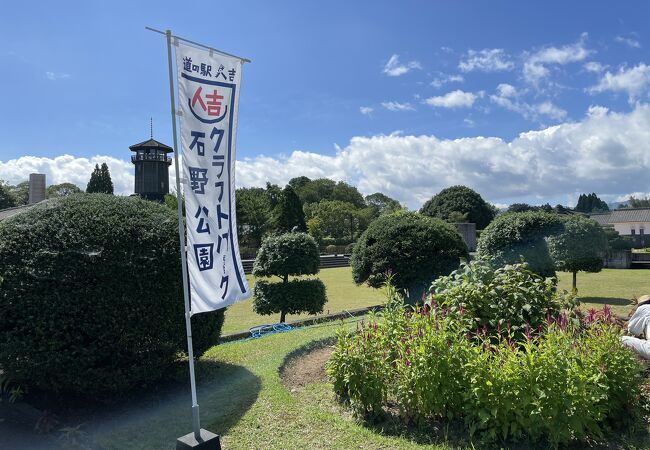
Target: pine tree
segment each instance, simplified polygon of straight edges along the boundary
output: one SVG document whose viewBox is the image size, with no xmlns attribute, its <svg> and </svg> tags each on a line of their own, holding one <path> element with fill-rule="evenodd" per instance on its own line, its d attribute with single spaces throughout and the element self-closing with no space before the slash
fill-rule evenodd
<svg viewBox="0 0 650 450">
<path fill-rule="evenodd" d="M 101 172 L 99 166 L 96 164 L 89 181 L 87 185 L 86 192 L 89 193 L 96 193 L 100 192 L 101 182 Z"/>
<path fill-rule="evenodd" d="M 301 202 L 294 190 L 289 184 L 282 191 L 279 201 L 273 210 L 271 221 L 274 231 L 281 233 L 296 231 L 306 232 L 306 228 L 305 217 Z"/>
<path fill-rule="evenodd" d="M 114 188 L 113 184 L 107 164 L 103 163 L 100 170 L 101 174 L 102 184 L 104 190 L 102 192 L 113 195 L 114 193 Z"/>
<path fill-rule="evenodd" d="M 575 210 L 579 212 L 589 213 L 597 211 L 608 211 L 609 209 L 607 203 L 600 199 L 595 193 L 589 194 L 580 194 Z"/>
<path fill-rule="evenodd" d="M 108 167 L 104 162 L 101 167 L 101 168 L 96 164 L 95 168 L 92 173 L 86 189 L 86 193 L 103 193 L 112 195 L 114 191 L 113 186 Z"/>
</svg>

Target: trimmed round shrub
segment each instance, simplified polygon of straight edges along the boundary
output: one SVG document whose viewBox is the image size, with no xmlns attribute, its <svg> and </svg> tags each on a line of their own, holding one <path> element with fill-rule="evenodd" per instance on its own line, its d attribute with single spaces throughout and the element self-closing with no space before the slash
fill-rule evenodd
<svg viewBox="0 0 650 450">
<path fill-rule="evenodd" d="M 600 272 L 603 266 L 607 248 L 607 238 L 602 228 L 596 221 L 579 215 L 562 217 L 562 231 L 548 238 L 547 242 L 551 256 L 558 270 L 567 271 L 573 273 L 573 288 L 576 289 L 576 275 L 578 271 L 591 272 Z"/>
<path fill-rule="evenodd" d="M 346 254 L 350 255 L 354 249 L 355 243 L 351 243 L 347 245 L 346 244 L 345 250 L 345 254 Z"/>
<path fill-rule="evenodd" d="M 322 312 L 323 306 L 327 300 L 324 285 L 321 280 L 316 279 L 306 280 L 289 280 L 289 276 L 313 275 L 319 272 L 320 258 L 317 244 L 314 238 L 307 234 L 294 232 L 276 236 L 272 236 L 265 239 L 254 263 L 253 275 L 257 277 L 268 277 L 277 276 L 283 280 L 279 283 L 270 283 L 266 281 L 256 281 L 253 291 L 253 308 L 256 313 L 264 315 L 280 313 L 280 322 L 284 322 L 287 314 L 297 314 L 301 312 L 307 312 L 311 314 Z"/>
<path fill-rule="evenodd" d="M 354 280 L 358 285 L 366 281 L 369 286 L 377 288 L 382 286 L 388 273 L 392 273 L 391 283 L 402 292 L 408 291 L 411 299 L 416 301 L 435 278 L 448 274 L 459 266 L 461 258 L 468 258 L 467 247 L 455 227 L 438 219 L 411 212 L 399 212 L 381 216 L 371 223 L 367 230 L 363 233 L 354 247 L 350 261 Z"/>
<path fill-rule="evenodd" d="M 325 254 L 329 255 L 337 253 L 338 247 L 339 246 L 333 245 L 329 245 L 325 247 Z"/>
<path fill-rule="evenodd" d="M 283 283 L 271 283 L 264 281 L 259 281 L 255 283 L 253 293 L 255 298 L 254 305 L 254 309 L 257 314 L 266 315 L 281 313 L 288 314 L 299 314 L 303 312 L 310 314 L 316 314 L 321 313 L 327 300 L 325 287 L 321 280 L 315 279 L 298 279 Z"/>
<path fill-rule="evenodd" d="M 81 194 L 47 201 L 0 223 L 0 366 L 10 378 L 33 387 L 55 392 L 80 394 L 89 397 L 101 398 L 152 383 L 163 377 L 186 349 L 185 324 L 177 220 L 176 214 L 163 205 L 131 197 L 118 197 L 100 194 Z M 222 310 L 214 313 L 203 313 L 192 317 L 194 351 L 198 356 L 217 342 L 223 320 Z"/>
<path fill-rule="evenodd" d="M 458 185 L 443 189 L 424 204 L 419 212 L 432 217 L 437 217 L 450 222 L 465 221 L 476 224 L 477 229 L 483 229 L 492 221 L 495 216 L 495 209 L 488 204 L 477 192 L 465 186 Z"/>
<path fill-rule="evenodd" d="M 535 212 L 524 212 L 506 213 L 496 218 L 481 234 L 477 244 L 477 253 L 479 257 L 486 257 L 494 264 L 498 266 L 520 262 L 524 260 L 528 265 L 531 271 L 543 276 L 555 276 L 555 267 L 547 246 L 546 238 L 562 231 L 562 223 L 559 215 L 551 213 L 533 211 Z"/>
<path fill-rule="evenodd" d="M 253 269 L 253 275 L 257 277 L 266 277 L 277 276 L 286 281 L 289 275 L 295 276 L 316 274 L 319 270 L 320 258 L 317 244 L 313 237 L 305 233 L 296 233 L 298 232 L 266 237 L 257 255 Z"/>
</svg>

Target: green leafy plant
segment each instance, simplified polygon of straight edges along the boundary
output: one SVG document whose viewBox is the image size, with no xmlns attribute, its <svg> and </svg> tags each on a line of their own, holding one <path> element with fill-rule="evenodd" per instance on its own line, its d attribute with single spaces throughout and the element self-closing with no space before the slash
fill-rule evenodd
<svg viewBox="0 0 650 450">
<path fill-rule="evenodd" d="M 483 230 L 477 244 L 477 254 L 481 257 L 486 257 L 499 266 L 525 261 L 529 266 L 530 270 L 542 276 L 555 276 L 555 270 L 554 263 L 550 255 L 546 241 L 547 237 L 561 232 L 562 226 L 560 215 L 538 211 L 527 211 L 529 212 L 507 213 L 499 216 Z"/>
<path fill-rule="evenodd" d="M 22 398 L 27 391 L 25 387 L 20 385 L 16 383 L 7 376 L 5 374 L 1 369 L 0 372 L 0 403 L 6 401 L 9 403 L 14 403 Z"/>
<path fill-rule="evenodd" d="M 449 187 L 442 190 L 423 205 L 420 211 L 423 214 L 433 217 L 437 217 L 450 222 L 470 222 L 476 224 L 477 229 L 483 229 L 492 221 L 496 214 L 495 209 L 490 205 L 475 191 L 465 186 L 458 185 Z"/>
<path fill-rule="evenodd" d="M 327 300 L 324 284 L 319 279 L 305 280 L 296 279 L 289 280 L 290 276 L 312 275 L 318 273 L 320 261 L 318 247 L 314 238 L 305 233 L 287 233 L 282 235 L 268 237 L 263 243 L 257 255 L 253 269 L 253 274 L 257 277 L 270 277 L 275 276 L 281 279 L 281 283 L 272 283 L 262 280 L 256 282 L 254 287 L 253 309 L 259 314 L 267 315 L 275 313 L 281 313 L 280 322 L 284 322 L 287 314 L 294 314 L 302 312 L 313 314 L 321 312 Z"/>
<path fill-rule="evenodd" d="M 516 334 L 523 335 L 524 330 L 531 327 L 535 329 L 544 323 L 547 317 L 559 314 L 561 310 L 567 308 L 572 309 L 577 305 L 574 296 L 564 292 L 557 292 L 557 278 L 545 278 L 530 271 L 525 263 L 521 263 L 497 267 L 492 265 L 485 259 L 478 259 L 465 264 L 448 276 L 442 277 L 433 282 L 430 290 L 431 298 L 427 304 L 438 304 L 448 308 L 457 315 L 462 322 L 465 331 L 473 331 L 485 328 L 490 334 L 505 333 L 507 328 Z"/>
<path fill-rule="evenodd" d="M 384 284 L 387 271 L 393 272 L 393 283 L 403 293 L 408 292 L 410 302 L 419 301 L 433 279 L 448 274 L 459 266 L 461 259 L 468 257 L 467 247 L 455 227 L 438 219 L 411 212 L 398 212 L 382 215 L 376 219 L 361 236 L 355 245 L 350 260 L 353 278 L 356 284 L 366 283 L 372 287 L 379 288 Z"/>
<path fill-rule="evenodd" d="M 513 441 L 536 442 L 555 447 L 573 442 L 582 442 L 602 438 L 625 411 L 634 410 L 639 394 L 641 366 L 635 355 L 620 343 L 621 331 L 607 307 L 600 312 L 590 311 L 578 322 L 562 314 L 550 316 L 537 328 L 525 327 L 523 334 L 506 327 L 503 333 L 491 333 L 488 327 L 468 333 L 462 319 L 463 312 L 435 303 L 415 308 L 404 306 L 396 296 L 394 287 L 384 312 L 352 332 L 339 331 L 337 344 L 326 368 L 337 394 L 349 402 L 354 411 L 366 417 L 380 415 L 394 405 L 398 406 L 402 418 L 406 423 L 433 419 L 461 422 L 470 434 L 489 444 Z"/>
<path fill-rule="evenodd" d="M 90 397 L 105 398 L 153 383 L 166 375 L 186 349 L 186 344 L 177 222 L 176 214 L 164 205 L 135 198 L 88 193 L 48 200 L 0 223 L 0 365 L 11 379 L 34 388 L 63 393 L 74 393 Z M 192 316 L 194 351 L 198 356 L 217 342 L 223 321 L 223 311 Z"/>
<path fill-rule="evenodd" d="M 571 216 L 562 216 L 562 229 L 559 233 L 549 236 L 547 240 L 549 251 L 557 269 L 570 272 L 573 276 L 572 283 L 573 290 L 577 290 L 577 272 L 582 271 L 596 273 L 602 269 L 607 248 L 607 238 L 601 227 L 596 221 L 577 215 Z"/>
</svg>

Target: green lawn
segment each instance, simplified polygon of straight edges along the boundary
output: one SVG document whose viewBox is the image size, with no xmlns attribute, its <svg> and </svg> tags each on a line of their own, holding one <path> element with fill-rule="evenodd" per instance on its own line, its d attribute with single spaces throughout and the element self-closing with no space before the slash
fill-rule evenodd
<svg viewBox="0 0 650 450">
<path fill-rule="evenodd" d="M 336 401 L 330 383 L 314 384 L 295 394 L 289 393 L 281 383 L 279 369 L 288 354 L 309 342 L 333 336 L 340 324 L 330 323 L 254 340 L 236 342 L 214 347 L 198 362 L 199 386 L 198 394 L 203 428 L 222 434 L 222 448 L 232 449 L 448 449 L 447 445 L 420 445 L 410 438 L 378 433 L 360 424 Z M 138 408 L 130 407 L 116 418 L 95 429 L 87 430 L 96 444 L 105 449 L 174 449 L 175 438 L 191 431 L 190 397 L 184 389 L 170 397 L 148 401 Z"/>
<path fill-rule="evenodd" d="M 605 304 L 611 305 L 616 314 L 625 316 L 631 311 L 632 305 L 629 299 L 650 293 L 650 270 L 629 270 L 605 269 L 601 272 L 594 274 L 578 273 L 578 289 L 585 308 L 600 308 Z M 317 276 L 326 284 L 328 299 L 324 312 L 335 312 L 379 304 L 383 303 L 383 296 L 380 290 L 371 289 L 366 286 L 357 286 L 352 282 L 351 269 L 347 268 L 326 269 L 321 271 Z M 261 316 L 254 313 L 252 309 L 252 300 L 248 300 L 232 306 L 227 309 L 223 332 L 227 333 L 245 330 L 256 325 L 279 322 L 279 314 L 268 316 Z M 571 273 L 559 273 L 559 287 L 571 291 Z M 309 316 L 305 314 L 287 316 L 287 320 L 293 320 Z M 247 276 L 251 289 L 254 281 L 253 277 Z"/>
<path fill-rule="evenodd" d="M 630 313 L 634 306 L 631 299 L 646 294 L 650 294 L 650 270 L 640 269 L 604 269 L 598 273 L 578 273 L 577 280 L 578 295 L 581 300 L 583 308 L 595 308 L 599 309 L 606 304 L 611 306 L 615 314 L 626 317 Z M 559 273 L 559 287 L 570 291 L 572 277 L 570 273 Z"/>
<path fill-rule="evenodd" d="M 444 427 L 425 426 L 419 431 L 389 424 L 384 428 L 366 426 L 353 418 L 347 409 L 337 402 L 330 383 L 314 383 L 299 391 L 291 393 L 282 385 L 279 370 L 287 355 L 311 342 L 333 337 L 339 323 L 329 323 L 253 340 L 235 342 L 214 347 L 200 359 L 197 365 L 202 427 L 221 434 L 223 449 L 442 449 L 488 448 L 477 442 L 469 442 L 465 432 L 454 432 Z M 191 427 L 189 390 L 185 388 L 176 390 L 173 395 L 148 394 L 138 407 L 119 408 L 121 413 L 105 420 L 103 425 L 85 427 L 91 441 L 102 449 L 173 449 L 175 438 L 189 432 Z M 650 448 L 650 435 L 646 422 L 634 430 L 612 433 L 612 442 L 603 448 Z M 529 448 L 521 445 L 514 449 Z"/>
<path fill-rule="evenodd" d="M 298 392 L 291 393 L 281 383 L 279 370 L 288 355 L 312 342 L 333 337 L 340 323 L 333 322 L 300 329 L 255 340 L 239 341 L 214 347 L 199 360 L 197 367 L 202 423 L 203 427 L 221 434 L 224 449 L 284 449 L 288 448 L 331 449 L 445 449 L 484 448 L 478 443 L 451 437 L 444 427 L 438 429 L 426 428 L 427 433 L 392 427 L 381 429 L 365 426 L 351 416 L 348 410 L 336 402 L 330 383 L 315 383 Z M 186 374 L 179 374 L 182 387 L 166 394 L 150 392 L 132 404 L 119 407 L 119 414 L 107 418 L 99 423 L 84 425 L 82 429 L 95 444 L 105 449 L 174 449 L 175 438 L 190 431 L 191 423 L 189 390 L 185 387 Z M 599 274 L 579 274 L 578 285 L 587 307 L 611 304 L 621 312 L 629 308 L 625 300 L 649 290 L 649 272 L 641 270 L 606 270 Z M 324 270 L 320 275 L 328 287 L 330 311 L 382 302 L 381 292 L 353 286 L 349 268 Z M 637 427 L 634 434 L 616 432 L 607 448 L 650 448 L 650 436 L 646 423 Z M 230 329 L 240 329 L 259 322 L 272 322 L 274 318 L 256 317 L 250 309 L 249 301 L 228 310 L 226 325 L 231 320 Z M 560 274 L 562 288 L 570 287 L 570 274 Z M 345 326 L 354 327 L 354 322 L 350 319 Z"/>
<path fill-rule="evenodd" d="M 328 301 L 324 308 L 324 313 L 332 313 L 350 309 L 376 305 L 383 303 L 383 295 L 380 290 L 373 289 L 366 286 L 356 286 L 352 280 L 351 269 L 347 267 L 321 270 L 318 276 L 326 285 Z M 225 316 L 225 321 L 222 332 L 227 333 L 245 330 L 256 325 L 277 323 L 280 318 L 279 314 L 264 316 L 257 315 L 252 308 L 252 299 L 228 307 Z M 287 321 L 310 317 L 306 314 L 299 315 L 287 315 Z M 247 278 L 251 289 L 255 278 L 248 274 Z"/>
</svg>

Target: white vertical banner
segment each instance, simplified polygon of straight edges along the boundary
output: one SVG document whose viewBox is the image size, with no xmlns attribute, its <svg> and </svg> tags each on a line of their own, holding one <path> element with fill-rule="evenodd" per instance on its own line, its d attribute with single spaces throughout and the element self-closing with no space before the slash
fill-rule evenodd
<svg viewBox="0 0 650 450">
<path fill-rule="evenodd" d="M 239 252 L 235 211 L 235 149 L 239 92 L 242 64 L 240 59 L 201 49 L 176 41 L 176 57 L 179 111 L 187 232 L 187 263 L 189 275 L 192 314 L 219 309 L 250 297 L 250 291 L 244 273 Z"/>
</svg>

